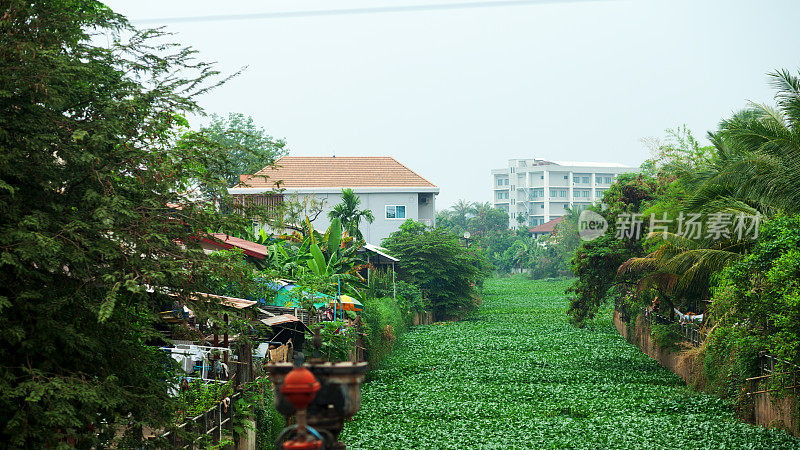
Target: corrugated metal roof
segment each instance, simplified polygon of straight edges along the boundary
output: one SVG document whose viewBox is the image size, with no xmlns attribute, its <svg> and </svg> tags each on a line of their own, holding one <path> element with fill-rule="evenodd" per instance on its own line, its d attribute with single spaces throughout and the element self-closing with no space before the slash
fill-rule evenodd
<svg viewBox="0 0 800 450">
<path fill-rule="evenodd" d="M 221 233 L 212 233 L 209 235 L 213 238 L 204 237 L 202 240 L 213 245 L 216 245 L 226 249 L 235 248 L 233 247 L 243 250 L 246 255 L 264 259 L 268 253 L 268 247 L 263 245 Z"/>
<path fill-rule="evenodd" d="M 365 243 L 364 248 L 369 251 L 377 254 L 394 262 L 399 262 L 400 260 L 385 253 L 387 250 L 381 247 L 376 246 L 372 244 Z"/>
<path fill-rule="evenodd" d="M 298 324 L 306 330 L 310 331 L 310 329 L 299 319 L 296 316 L 289 314 L 280 315 L 266 318 L 259 320 L 263 323 L 268 326 L 277 326 L 291 323 L 294 324 Z"/>
<path fill-rule="evenodd" d="M 193 293 L 192 295 L 195 299 L 208 301 L 213 300 L 217 300 L 221 305 L 232 307 L 239 309 L 243 309 L 254 305 L 258 302 L 254 301 L 232 297 L 219 295 L 204 293 Z"/>
</svg>

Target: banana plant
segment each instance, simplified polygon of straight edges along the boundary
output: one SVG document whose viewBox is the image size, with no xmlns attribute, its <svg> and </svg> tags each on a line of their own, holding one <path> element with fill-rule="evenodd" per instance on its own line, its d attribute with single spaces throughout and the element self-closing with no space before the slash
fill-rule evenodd
<svg viewBox="0 0 800 450">
<path fill-rule="evenodd" d="M 342 282 L 346 285 L 342 287 L 349 289 L 364 285 L 364 279 L 357 273 L 361 269 L 366 267 L 363 260 L 357 255 L 357 251 L 360 247 L 361 240 L 355 245 L 345 245 L 349 242 L 352 242 L 352 238 L 343 233 L 340 220 L 334 218 L 326 233 L 309 245 L 309 252 L 311 256 L 306 262 L 309 271 L 333 285 Z"/>
</svg>

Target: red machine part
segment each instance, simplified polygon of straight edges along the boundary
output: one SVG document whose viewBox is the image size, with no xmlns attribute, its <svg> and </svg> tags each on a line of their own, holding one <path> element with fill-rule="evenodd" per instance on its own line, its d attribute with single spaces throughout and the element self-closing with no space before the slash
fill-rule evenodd
<svg viewBox="0 0 800 450">
<path fill-rule="evenodd" d="M 295 367 L 286 376 L 280 390 L 283 395 L 291 402 L 298 411 L 306 409 L 313 399 L 320 388 L 320 384 L 309 370 L 303 367 Z"/>
<path fill-rule="evenodd" d="M 322 448 L 323 442 L 318 439 L 308 439 L 308 435 L 306 425 L 306 409 L 320 389 L 320 384 L 312 373 L 307 369 L 303 367 L 295 367 L 286 376 L 280 390 L 290 403 L 292 403 L 297 411 L 297 421 L 298 433 L 295 439 L 284 442 L 283 447 L 286 450 L 317 450 Z"/>
<path fill-rule="evenodd" d="M 292 440 L 284 443 L 283 446 L 285 450 L 317 450 L 322 448 L 322 441 L 318 440 L 299 442 L 301 441 Z"/>
</svg>

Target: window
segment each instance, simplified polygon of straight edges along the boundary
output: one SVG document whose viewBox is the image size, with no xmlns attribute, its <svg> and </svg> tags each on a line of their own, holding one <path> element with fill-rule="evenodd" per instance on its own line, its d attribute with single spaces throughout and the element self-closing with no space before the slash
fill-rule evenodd
<svg viewBox="0 0 800 450">
<path fill-rule="evenodd" d="M 582 176 L 582 183 L 588 184 L 589 183 L 590 183 L 589 177 L 588 176 L 584 176 L 583 178 Z"/>
<path fill-rule="evenodd" d="M 543 209 L 544 209 L 544 204 L 540 205 L 540 208 Z"/>
<path fill-rule="evenodd" d="M 566 190 L 563 190 L 559 191 L 561 197 L 567 197 L 567 192 Z"/>
<path fill-rule="evenodd" d="M 514 173 L 514 169 L 512 166 L 510 169 L 510 173 L 514 174 L 512 173 Z"/>
<path fill-rule="evenodd" d="M 542 176 L 541 174 L 540 179 L 542 179 L 543 181 L 544 177 L 543 174 Z"/>
<path fill-rule="evenodd" d="M 386 205 L 386 219 L 406 219 L 406 207 L 403 205 Z"/>
<path fill-rule="evenodd" d="M 504 181 L 504 185 L 509 185 L 509 179 L 505 179 Z"/>
<path fill-rule="evenodd" d="M 564 209 L 568 209 L 569 208 L 569 204 L 564 204 L 563 207 L 564 205 Z"/>
<path fill-rule="evenodd" d="M 550 192 L 550 197 L 556 197 L 557 195 L 557 191 L 555 189 L 551 189 Z"/>
<path fill-rule="evenodd" d="M 515 188 L 515 186 L 513 185 L 511 185 L 511 190 L 514 190 Z"/>
<path fill-rule="evenodd" d="M 498 178 L 497 181 L 497 186 L 502 186 L 503 184 L 503 180 Z"/>
<path fill-rule="evenodd" d="M 514 205 L 515 203 L 515 199 L 511 199 L 511 205 Z"/>
<path fill-rule="evenodd" d="M 606 177 L 605 178 L 605 183 L 607 184 L 611 184 L 612 181 L 612 177 L 608 176 Z"/>
<path fill-rule="evenodd" d="M 564 180 L 568 180 L 568 175 L 565 175 L 564 178 Z"/>
</svg>

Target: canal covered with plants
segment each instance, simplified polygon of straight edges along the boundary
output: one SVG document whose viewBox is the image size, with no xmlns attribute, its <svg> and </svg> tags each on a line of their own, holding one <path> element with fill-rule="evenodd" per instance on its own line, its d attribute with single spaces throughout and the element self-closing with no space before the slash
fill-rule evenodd
<svg viewBox="0 0 800 450">
<path fill-rule="evenodd" d="M 573 328 L 567 321 L 565 290 L 569 280 L 529 280 L 523 277 L 489 279 L 485 285 L 483 304 L 465 320 L 417 327 L 405 335 L 392 355 L 376 370 L 372 371 L 363 387 L 363 402 L 360 412 L 345 427 L 341 440 L 354 449 L 391 448 L 730 448 L 800 448 L 800 441 L 784 433 L 738 422 L 731 408 L 715 397 L 690 391 L 681 379 L 626 342 L 612 326 L 610 310 L 601 315 L 593 330 Z"/>
</svg>

